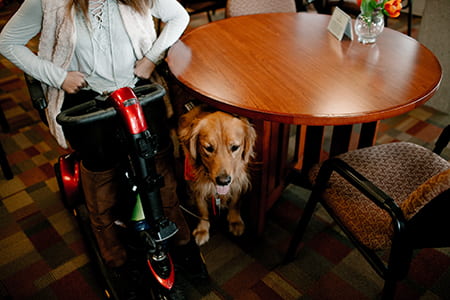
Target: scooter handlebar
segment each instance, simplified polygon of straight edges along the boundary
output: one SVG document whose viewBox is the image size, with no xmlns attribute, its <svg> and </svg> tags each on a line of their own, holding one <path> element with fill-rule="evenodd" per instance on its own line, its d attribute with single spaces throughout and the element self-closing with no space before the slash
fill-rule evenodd
<svg viewBox="0 0 450 300">
<path fill-rule="evenodd" d="M 56 117 L 57 123 L 63 126 L 76 126 L 82 124 L 88 124 L 92 122 L 114 118 L 117 114 L 117 112 L 113 106 L 106 100 L 110 95 L 105 96 L 100 96 L 92 100 L 73 107 L 63 111 Z M 165 95 L 165 91 L 163 87 L 158 84 L 153 83 L 134 88 L 133 90 L 137 97 L 143 107 L 147 104 L 157 99 L 159 99 Z"/>
</svg>

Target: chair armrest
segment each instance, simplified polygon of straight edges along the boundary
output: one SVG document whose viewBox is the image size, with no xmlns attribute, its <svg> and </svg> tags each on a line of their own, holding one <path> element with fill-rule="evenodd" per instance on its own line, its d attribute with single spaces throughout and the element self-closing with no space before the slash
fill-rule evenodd
<svg viewBox="0 0 450 300">
<path fill-rule="evenodd" d="M 450 189 L 450 168 L 430 178 L 416 189 L 411 195 L 400 204 L 400 206 L 407 220 L 409 220 L 413 217 L 425 206 L 431 201 L 440 195 L 444 193 Z"/>
<path fill-rule="evenodd" d="M 317 180 L 318 185 L 322 180 L 327 181 L 333 171 L 339 174 L 344 179 L 351 184 L 366 196 L 370 200 L 379 207 L 384 210 L 390 215 L 394 222 L 394 229 L 397 233 L 403 230 L 406 220 L 402 211 L 392 198 L 347 163 L 341 159 L 337 158 L 332 158 L 326 161 L 325 161 L 319 173 Z M 328 178 L 321 178 L 321 173 L 325 174 L 329 173 Z M 323 168 L 328 169 L 328 171 L 321 172 Z M 320 184 L 326 183 L 324 182 Z"/>
</svg>

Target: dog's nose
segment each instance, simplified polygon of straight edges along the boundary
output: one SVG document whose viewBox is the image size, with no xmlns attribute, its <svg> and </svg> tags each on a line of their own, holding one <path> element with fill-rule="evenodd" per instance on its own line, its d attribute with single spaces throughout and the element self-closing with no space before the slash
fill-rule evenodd
<svg viewBox="0 0 450 300">
<path fill-rule="evenodd" d="M 229 185 L 231 182 L 231 176 L 227 175 L 220 175 L 216 177 L 216 180 L 215 178 L 217 184 L 223 186 Z"/>
</svg>

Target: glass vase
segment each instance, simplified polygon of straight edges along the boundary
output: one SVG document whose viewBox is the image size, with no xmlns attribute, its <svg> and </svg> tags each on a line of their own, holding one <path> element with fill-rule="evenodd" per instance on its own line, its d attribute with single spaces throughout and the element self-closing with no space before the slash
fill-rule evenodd
<svg viewBox="0 0 450 300">
<path fill-rule="evenodd" d="M 362 13 L 358 15 L 355 21 L 355 26 L 354 24 L 355 31 L 358 37 L 358 41 L 364 44 L 368 44 L 375 43 L 377 38 L 382 32 L 384 28 L 384 16 L 381 11 L 367 15 Z"/>
</svg>

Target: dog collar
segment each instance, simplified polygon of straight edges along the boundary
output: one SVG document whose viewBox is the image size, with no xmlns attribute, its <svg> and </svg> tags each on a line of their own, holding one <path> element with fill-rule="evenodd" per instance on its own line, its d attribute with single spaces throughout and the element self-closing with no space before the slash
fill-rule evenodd
<svg viewBox="0 0 450 300">
<path fill-rule="evenodd" d="M 218 194 L 217 193 L 213 196 L 212 197 L 212 208 L 214 216 L 220 215 L 221 200 Z"/>
<path fill-rule="evenodd" d="M 195 181 L 196 177 L 193 171 L 193 169 L 189 159 L 186 155 L 184 162 L 184 176 L 185 180 L 190 181 Z M 214 216 L 220 215 L 220 212 L 221 200 L 218 194 L 217 193 L 211 197 L 212 201 L 212 208 Z"/>
</svg>

